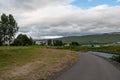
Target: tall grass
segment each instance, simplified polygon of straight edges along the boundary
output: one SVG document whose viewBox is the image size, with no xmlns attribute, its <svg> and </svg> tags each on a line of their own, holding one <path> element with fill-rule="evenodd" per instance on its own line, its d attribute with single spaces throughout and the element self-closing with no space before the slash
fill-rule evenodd
<svg viewBox="0 0 120 80">
<path fill-rule="evenodd" d="M 45 78 L 55 72 L 61 71 L 62 70 L 69 65 L 70 65 L 77 60 L 77 54 L 75 54 L 75 52 L 67 50 L 63 50 L 49 49 L 42 47 L 38 46 L 34 46 L 24 47 L 20 46 L 22 47 L 0 47 L 0 80 L 28 80 L 32 79 L 37 80 L 44 78 Z"/>
<path fill-rule="evenodd" d="M 83 51 L 84 52 L 89 51 L 93 51 L 104 52 L 114 54 L 118 54 L 119 56 L 120 52 L 120 46 L 110 46 L 96 47 L 89 47 L 75 46 L 66 46 L 68 47 L 64 46 L 59 47 L 61 46 L 57 47 L 53 47 L 53 48 L 60 49 L 66 49 L 76 51 Z"/>
</svg>

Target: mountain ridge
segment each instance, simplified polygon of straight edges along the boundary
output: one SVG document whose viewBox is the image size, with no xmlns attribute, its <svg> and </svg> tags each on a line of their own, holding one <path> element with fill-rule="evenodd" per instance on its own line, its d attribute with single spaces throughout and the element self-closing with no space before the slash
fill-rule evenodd
<svg viewBox="0 0 120 80">
<path fill-rule="evenodd" d="M 70 36 L 56 39 L 58 40 L 62 40 L 64 43 L 77 42 L 81 44 L 85 44 L 96 43 L 111 43 L 120 42 L 120 32 L 112 32 L 114 33 L 109 33 L 97 34 L 91 35 L 77 36 Z"/>
</svg>

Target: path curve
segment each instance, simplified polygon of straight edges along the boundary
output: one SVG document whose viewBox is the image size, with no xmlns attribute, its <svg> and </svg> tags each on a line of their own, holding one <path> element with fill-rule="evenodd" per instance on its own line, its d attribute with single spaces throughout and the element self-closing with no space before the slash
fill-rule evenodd
<svg viewBox="0 0 120 80">
<path fill-rule="evenodd" d="M 79 59 L 77 63 L 69 70 L 65 72 L 56 79 L 54 80 L 120 80 L 120 71 L 113 66 L 112 64 L 105 60 L 101 58 L 91 54 L 87 53 L 79 53 Z"/>
</svg>

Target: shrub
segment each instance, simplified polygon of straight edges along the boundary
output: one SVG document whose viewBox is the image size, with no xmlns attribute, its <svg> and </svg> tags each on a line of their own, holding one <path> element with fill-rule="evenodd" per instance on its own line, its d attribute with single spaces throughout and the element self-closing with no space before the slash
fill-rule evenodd
<svg viewBox="0 0 120 80">
<path fill-rule="evenodd" d="M 120 55 L 116 56 L 112 56 L 114 57 L 112 59 L 120 63 Z"/>
</svg>

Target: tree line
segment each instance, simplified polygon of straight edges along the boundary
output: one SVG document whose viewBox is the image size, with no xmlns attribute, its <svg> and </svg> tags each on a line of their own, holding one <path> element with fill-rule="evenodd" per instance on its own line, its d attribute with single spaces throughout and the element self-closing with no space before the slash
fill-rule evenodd
<svg viewBox="0 0 120 80">
<path fill-rule="evenodd" d="M 2 14 L 0 17 L 0 46 L 5 45 L 3 46 L 8 45 L 22 46 L 33 45 L 35 44 L 35 43 L 32 38 L 27 36 L 28 35 L 22 34 L 20 34 L 16 37 L 18 38 L 15 38 L 15 34 L 18 32 L 19 28 L 17 23 L 15 19 L 12 14 L 6 15 L 7 14 Z M 48 46 L 62 46 L 66 44 L 64 43 L 60 40 L 48 40 L 47 43 Z M 75 46 L 76 46 L 80 45 L 76 42 L 72 42 L 72 43 L 69 44 Z"/>
<path fill-rule="evenodd" d="M 63 44 L 64 43 L 60 40 L 48 40 L 47 43 L 48 46 L 62 46 Z"/>
<path fill-rule="evenodd" d="M 15 35 L 18 31 L 19 28 L 17 23 L 12 14 L 6 15 L 7 14 L 2 14 L 0 17 L 0 46 L 5 45 L 15 45 L 20 46 L 18 45 L 23 46 L 27 45 L 31 45 L 35 42 L 31 39 L 33 38 L 28 38 L 28 36 L 27 35 L 23 35 L 23 34 L 18 35 L 18 36 L 15 40 Z"/>
<path fill-rule="evenodd" d="M 61 40 L 57 40 L 55 39 L 53 40 L 49 39 L 51 40 L 47 40 L 47 44 L 44 45 L 52 46 L 78 46 L 81 45 L 77 42 L 65 43 Z M 68 44 L 69 45 L 67 45 L 67 44 Z"/>
</svg>

